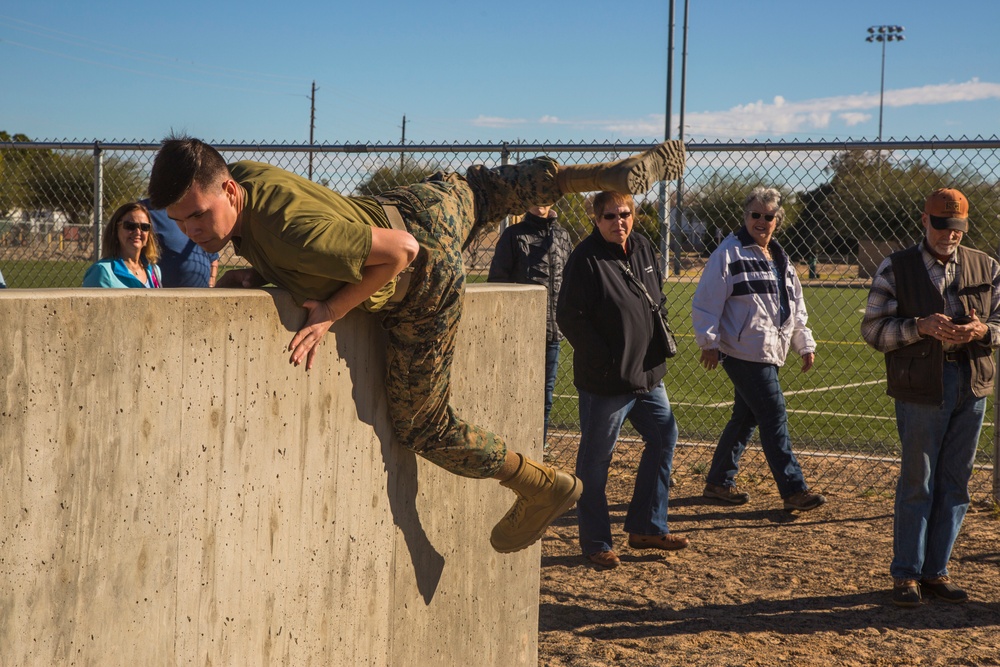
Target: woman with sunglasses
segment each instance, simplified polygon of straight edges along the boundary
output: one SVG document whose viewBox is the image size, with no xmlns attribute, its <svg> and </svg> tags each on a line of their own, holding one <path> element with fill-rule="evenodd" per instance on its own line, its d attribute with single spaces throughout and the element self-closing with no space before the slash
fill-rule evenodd
<svg viewBox="0 0 1000 667">
<path fill-rule="evenodd" d="M 649 549 L 671 551 L 688 547 L 688 537 L 671 533 L 668 524 L 670 477 L 678 430 L 663 381 L 666 371 L 667 345 L 657 332 L 653 303 L 661 310 L 666 299 L 662 291 L 663 281 L 653 244 L 634 228 L 636 207 L 632 196 L 606 190 L 596 195 L 593 204 L 597 229 L 578 245 L 567 260 L 557 306 L 557 323 L 574 349 L 574 384 L 578 390 L 581 433 L 575 472 L 584 485 L 577 507 L 581 554 L 602 570 L 618 567 L 621 561 L 615 550 L 606 487 L 610 464 L 626 417 L 645 441 L 624 523 L 628 546 L 634 551 Z"/>
<path fill-rule="evenodd" d="M 140 203 L 134 202 L 123 205 L 116 210 L 105 228 L 102 238 L 102 259 L 87 269 L 83 283 L 83 287 L 134 288 L 161 288 L 160 270 L 156 264 L 158 257 L 158 249 L 148 210 Z"/>
<path fill-rule="evenodd" d="M 744 201 L 744 226 L 728 236 L 710 256 L 693 297 L 692 314 L 696 341 L 701 351 L 700 361 L 707 370 L 714 370 L 720 362 L 735 387 L 732 416 L 721 434 L 706 481 L 703 496 L 738 505 L 749 502 L 749 493 L 739 491 L 735 483 L 740 459 L 755 429 L 759 428 L 761 446 L 786 510 L 811 510 L 826 502 L 822 495 L 810 492 L 799 464 L 791 448 L 784 397 L 778 378 L 778 368 L 784 364 L 790 346 L 802 358 L 801 372 L 809 371 L 814 364 L 816 344 L 809 328 L 801 284 L 794 266 L 778 243 L 771 238 L 784 219 L 781 193 L 775 188 L 756 187 Z"/>
</svg>

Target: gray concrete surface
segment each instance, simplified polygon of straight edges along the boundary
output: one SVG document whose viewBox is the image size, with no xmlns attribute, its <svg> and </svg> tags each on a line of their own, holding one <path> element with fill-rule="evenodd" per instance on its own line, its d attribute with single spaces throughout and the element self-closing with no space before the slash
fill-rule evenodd
<svg viewBox="0 0 1000 667">
<path fill-rule="evenodd" d="M 334 326 L 312 371 L 291 367 L 285 347 L 305 315 L 282 292 L 258 290 L 4 290 L 0 297 L 0 476 L 0 661 L 4 665 L 536 665 L 539 546 L 514 555 L 498 555 L 489 547 L 489 531 L 514 498 L 492 480 L 467 480 L 448 474 L 400 448 L 391 436 L 382 381 L 384 336 L 375 317 L 355 312 Z M 462 415 L 502 434 L 516 450 L 540 456 L 544 343 L 544 290 L 483 284 L 469 289 L 457 356 L 454 403 Z"/>
</svg>

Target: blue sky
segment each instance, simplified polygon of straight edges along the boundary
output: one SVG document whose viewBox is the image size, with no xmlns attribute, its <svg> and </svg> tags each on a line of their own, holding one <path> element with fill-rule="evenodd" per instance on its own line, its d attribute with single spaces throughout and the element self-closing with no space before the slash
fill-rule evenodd
<svg viewBox="0 0 1000 667">
<path fill-rule="evenodd" d="M 201 2 L 174 0 L 149 9 L 133 2 L 35 0 L 0 5 L 0 129 L 47 140 L 158 140 L 173 129 L 212 141 L 307 142 L 309 134 L 309 92 L 316 80 L 316 142 L 399 142 L 404 113 L 408 143 L 526 141 L 652 141 L 664 135 L 668 16 L 668 0 L 626 0 L 386 1 Z M 886 46 L 885 139 L 992 137 L 1000 134 L 1000 2 L 981 0 L 939 2 L 880 0 L 801 1 L 690 0 L 685 136 L 692 141 L 876 139 L 878 132 L 881 46 L 864 41 L 869 25 L 904 25 L 906 40 Z M 679 117 L 683 0 L 677 0 L 673 122 Z"/>
</svg>

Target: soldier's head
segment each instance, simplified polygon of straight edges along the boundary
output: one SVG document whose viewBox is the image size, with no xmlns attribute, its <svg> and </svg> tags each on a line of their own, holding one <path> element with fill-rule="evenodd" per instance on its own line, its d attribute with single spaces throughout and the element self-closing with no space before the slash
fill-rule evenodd
<svg viewBox="0 0 1000 667">
<path fill-rule="evenodd" d="M 164 209 L 180 200 L 194 183 L 205 189 L 229 176 L 228 168 L 225 161 L 216 149 L 198 139 L 184 136 L 171 135 L 163 141 L 152 166 L 149 188 L 150 207 L 154 209 Z"/>
<path fill-rule="evenodd" d="M 167 215 L 177 223 L 183 233 L 208 252 L 220 252 L 234 235 L 243 201 L 243 190 L 232 178 L 225 161 L 216 149 L 197 139 L 171 136 L 164 141 L 155 159 L 151 172 L 149 190 L 151 207 L 166 209 Z"/>
</svg>

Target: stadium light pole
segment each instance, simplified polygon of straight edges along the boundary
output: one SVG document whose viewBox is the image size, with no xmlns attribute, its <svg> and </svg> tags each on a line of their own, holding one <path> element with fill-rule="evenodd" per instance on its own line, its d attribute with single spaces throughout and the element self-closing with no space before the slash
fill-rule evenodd
<svg viewBox="0 0 1000 667">
<path fill-rule="evenodd" d="M 904 30 L 904 26 L 888 25 L 878 25 L 867 28 L 868 35 L 866 41 L 871 43 L 880 42 L 882 51 L 881 60 L 880 104 L 879 117 L 878 142 L 882 142 L 885 66 L 885 47 L 888 42 L 897 41 L 903 41 L 905 38 L 903 34 Z"/>
</svg>

